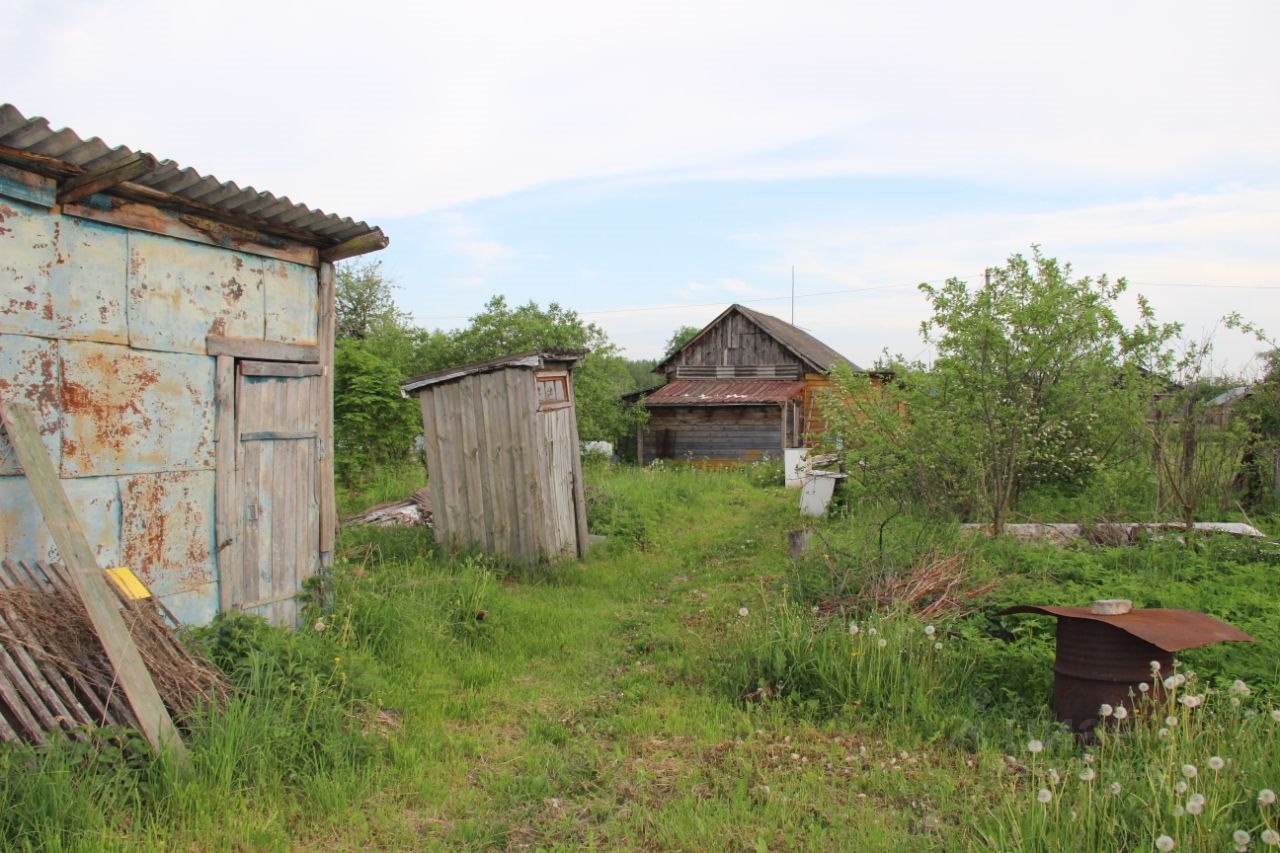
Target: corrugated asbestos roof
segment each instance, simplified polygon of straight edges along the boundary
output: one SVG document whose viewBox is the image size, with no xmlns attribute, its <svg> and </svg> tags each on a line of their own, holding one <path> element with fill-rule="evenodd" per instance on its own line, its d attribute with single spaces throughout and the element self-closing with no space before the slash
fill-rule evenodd
<svg viewBox="0 0 1280 853">
<path fill-rule="evenodd" d="M 806 385 L 803 381 L 783 380 L 738 379 L 734 380 L 675 380 L 653 392 L 644 400 L 647 406 L 744 405 L 779 403 L 792 399 L 801 393 Z"/>
<path fill-rule="evenodd" d="M 857 365 L 808 333 L 778 318 L 755 311 L 739 304 L 733 304 L 718 316 L 684 346 L 689 346 L 711 328 L 732 312 L 737 311 L 759 327 L 817 372 L 826 373 L 837 363 L 845 364 L 856 372 L 864 372 Z M 658 364 L 654 369 L 659 372 L 681 352 L 684 347 Z"/>
<path fill-rule="evenodd" d="M 510 355 L 482 362 L 436 371 L 404 380 L 401 384 L 402 393 L 409 394 L 426 387 L 460 379 L 467 376 L 495 371 L 507 368 L 542 368 L 546 362 L 570 362 L 570 368 L 575 367 L 590 351 L 583 349 L 571 349 L 569 350 L 537 350 Z"/>
<path fill-rule="evenodd" d="M 377 235 L 387 240 L 378 228 L 296 203 L 289 199 L 205 175 L 170 160 L 159 160 L 154 169 L 106 191 L 128 197 L 131 186 L 150 191 L 144 200 L 157 206 L 188 208 L 214 219 L 220 212 L 233 221 L 251 220 L 266 232 L 322 247 L 333 246 L 364 235 Z M 5 103 L 0 108 L 0 160 L 59 179 L 97 170 L 142 153 L 123 146 L 110 147 L 96 136 L 85 140 L 69 128 L 54 130 L 44 117 L 26 118 L 15 106 Z M 49 160 L 35 164 L 28 158 L 14 161 L 14 152 L 38 155 Z M 165 196 L 173 202 L 166 206 Z"/>
</svg>

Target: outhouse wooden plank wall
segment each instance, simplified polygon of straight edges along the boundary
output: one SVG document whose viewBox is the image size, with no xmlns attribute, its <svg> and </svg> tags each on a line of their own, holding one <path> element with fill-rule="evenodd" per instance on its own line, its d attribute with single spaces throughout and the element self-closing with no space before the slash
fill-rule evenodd
<svg viewBox="0 0 1280 853">
<path fill-rule="evenodd" d="M 586 553 L 586 526 L 579 447 L 571 374 L 582 352 L 537 352 L 527 353 L 407 380 L 402 387 L 420 399 L 435 536 L 446 547 L 478 549 L 524 563 Z"/>
<path fill-rule="evenodd" d="M 334 274 L 332 261 L 351 248 L 329 234 L 373 235 L 384 246 L 382 232 L 186 170 L 94 139 L 84 143 L 4 105 L 0 107 L 0 396 L 34 407 L 44 443 L 101 566 L 130 566 L 183 622 L 204 623 L 219 609 L 240 608 L 283 624 L 293 623 L 300 584 L 332 556 L 335 525 L 331 450 Z M 0 434 L 0 557 L 33 562 L 57 562 L 57 550 L 4 436 Z M 67 191 L 110 163 L 138 160 L 153 171 L 132 170 L 130 180 L 73 200 Z M 293 227 L 235 212 L 248 207 L 292 215 Z M 170 193 L 175 178 L 202 198 L 223 198 L 231 210 Z M 46 139 L 56 143 L 57 157 L 40 149 Z"/>
</svg>

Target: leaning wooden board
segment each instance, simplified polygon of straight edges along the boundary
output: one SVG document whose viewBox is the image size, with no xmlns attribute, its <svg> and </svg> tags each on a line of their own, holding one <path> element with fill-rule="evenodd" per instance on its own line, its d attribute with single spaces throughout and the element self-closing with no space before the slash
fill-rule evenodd
<svg viewBox="0 0 1280 853">
<path fill-rule="evenodd" d="M 23 405 L 0 402 L 0 418 L 52 536 L 73 587 L 84 602 L 89 618 L 118 677 L 122 688 L 139 721 L 142 732 L 155 750 L 170 749 L 182 763 L 188 762 L 185 747 L 116 606 L 116 600 L 72 510 L 60 481 L 43 446 L 31 411 Z"/>
</svg>

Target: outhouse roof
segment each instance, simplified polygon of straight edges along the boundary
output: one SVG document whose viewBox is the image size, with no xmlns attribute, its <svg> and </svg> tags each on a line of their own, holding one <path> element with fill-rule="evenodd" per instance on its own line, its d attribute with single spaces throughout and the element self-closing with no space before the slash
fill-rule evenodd
<svg viewBox="0 0 1280 853">
<path fill-rule="evenodd" d="M 566 363 L 569 368 L 575 367 L 589 351 L 584 349 L 556 350 L 555 349 L 529 351 L 448 369 L 436 371 L 407 379 L 401 383 L 401 389 L 406 395 L 430 386 L 457 380 L 467 376 L 510 368 L 541 369 L 553 363 Z"/>
<path fill-rule="evenodd" d="M 96 136 L 85 140 L 70 128 L 53 129 L 45 117 L 25 117 L 13 104 L 0 104 L 0 161 L 58 180 L 60 184 L 135 159 L 143 160 L 141 173 L 101 190 L 115 196 L 239 225 L 320 248 L 322 260 L 335 260 L 385 247 L 389 241 L 379 228 L 312 208 L 285 198 L 202 174 L 192 168 L 120 145 L 112 148 Z M 359 238 L 361 244 L 345 254 L 324 252 Z"/>
</svg>

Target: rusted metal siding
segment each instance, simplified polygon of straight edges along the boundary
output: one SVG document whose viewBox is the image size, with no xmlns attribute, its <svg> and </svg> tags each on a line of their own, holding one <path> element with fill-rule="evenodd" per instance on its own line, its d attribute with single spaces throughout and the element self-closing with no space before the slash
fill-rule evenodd
<svg viewBox="0 0 1280 853">
<path fill-rule="evenodd" d="M 126 343 L 128 330 L 125 314 L 125 283 L 123 274 L 127 261 L 127 232 L 67 217 L 54 217 L 47 212 L 0 198 L 0 280 L 4 280 L 8 289 L 0 299 L 0 331 L 64 339 L 79 339 Z"/>
<path fill-rule="evenodd" d="M 798 396 L 806 387 L 805 382 L 780 380 L 734 379 L 730 380 L 675 380 L 653 392 L 645 400 L 647 406 L 704 406 L 741 405 L 784 402 Z"/>
<path fill-rule="evenodd" d="M 39 206 L 53 203 L 48 180 L 6 167 L 0 171 L 0 396 L 32 405 L 47 449 L 100 564 L 131 566 L 183 622 L 206 622 L 217 610 L 219 577 L 214 540 L 215 491 L 214 388 L 216 358 L 207 355 L 205 337 L 210 333 L 261 340 L 311 344 L 318 342 L 318 271 L 304 265 L 85 220 Z M 0 434 L 0 557 L 56 562 L 57 550 L 4 436 Z M 316 507 L 308 504 L 295 522 L 281 520 L 281 528 L 316 529 Z"/>
<path fill-rule="evenodd" d="M 61 454 L 61 414 L 58 396 L 58 363 L 56 342 L 39 338 L 0 333 L 0 398 L 28 404 L 33 410 L 44 445 L 57 466 Z M 20 473 L 20 469 L 6 435 L 0 430 L 0 476 Z"/>
<path fill-rule="evenodd" d="M 303 265 L 281 261 L 268 261 L 264 267 L 264 288 L 265 312 L 264 336 L 266 340 L 290 343 L 313 344 L 318 341 L 318 291 L 316 271 Z"/>
<path fill-rule="evenodd" d="M 212 469 L 214 465 L 213 419 L 213 358 L 185 354 L 145 352 L 124 347 L 84 342 L 61 341 L 61 404 L 65 420 L 62 433 L 62 477 Z"/>
</svg>

